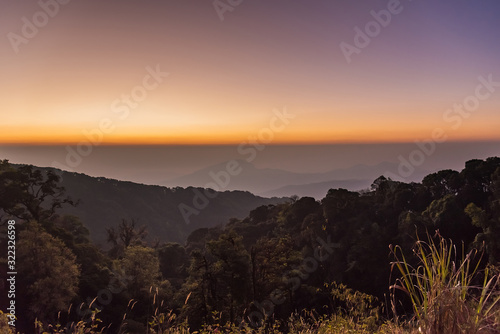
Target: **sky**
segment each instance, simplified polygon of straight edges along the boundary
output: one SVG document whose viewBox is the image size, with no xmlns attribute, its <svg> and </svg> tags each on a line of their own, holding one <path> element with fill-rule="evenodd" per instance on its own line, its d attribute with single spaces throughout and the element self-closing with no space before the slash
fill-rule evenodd
<svg viewBox="0 0 500 334">
<path fill-rule="evenodd" d="M 500 68 L 498 64 L 500 57 L 500 2 L 493 0 L 462 1 L 400 0 L 381 1 L 323 0 L 306 1 L 264 0 L 201 1 L 62 0 L 18 1 L 0 0 L 0 145 L 75 145 L 84 141 L 102 145 L 235 145 L 252 139 L 268 144 L 299 144 L 411 142 L 429 139 L 437 131 L 449 141 L 500 140 Z"/>
</svg>

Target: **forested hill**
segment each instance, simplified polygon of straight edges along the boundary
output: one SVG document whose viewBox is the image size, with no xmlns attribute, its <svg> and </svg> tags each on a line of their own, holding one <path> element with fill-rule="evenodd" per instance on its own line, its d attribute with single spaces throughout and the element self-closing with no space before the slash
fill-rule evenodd
<svg viewBox="0 0 500 334">
<path fill-rule="evenodd" d="M 197 230 L 190 235 L 186 246 L 187 250 L 202 249 L 212 240 L 216 240 L 225 233 L 233 232 L 241 236 L 245 248 L 257 250 L 268 242 L 268 246 L 278 244 L 287 238 L 290 242 L 288 251 L 299 251 L 306 257 L 314 253 L 314 247 L 324 245 L 318 238 L 332 243 L 331 255 L 318 269 L 317 284 L 334 281 L 345 283 L 349 286 L 381 297 L 386 292 L 389 275 L 389 244 L 397 244 L 409 251 L 418 236 L 422 241 L 427 238 L 427 233 L 434 234 L 437 230 L 444 238 L 452 240 L 457 246 L 463 244 L 468 248 L 485 246 L 486 256 L 492 264 L 500 264 L 500 158 L 495 157 L 484 160 L 469 160 L 462 171 L 444 170 L 427 175 L 421 183 L 408 183 L 393 181 L 382 176 L 375 180 L 370 191 L 363 193 L 354 192 L 343 189 L 330 189 L 321 202 L 308 197 L 298 199 L 289 204 L 274 206 L 262 206 L 253 210 L 246 219 L 232 222 L 222 230 L 218 228 Z M 278 273 L 287 270 L 277 270 L 278 263 L 271 265 Z M 267 261 L 279 261 L 279 257 L 271 257 Z"/>
<path fill-rule="evenodd" d="M 404 183 L 380 177 L 374 181 L 371 191 L 361 193 L 340 189 L 330 189 L 321 202 L 306 196 L 287 204 L 258 207 L 247 218 L 229 223 L 225 228 L 200 229 L 190 235 L 185 249 L 192 257 L 191 268 L 186 261 L 183 267 L 190 268 L 184 282 L 198 281 L 198 290 L 187 290 L 194 285 L 185 285 L 184 295 L 192 291 L 191 298 L 198 302 L 185 314 L 191 319 L 206 319 L 203 310 L 216 310 L 225 314 L 249 314 L 262 319 L 264 300 L 270 305 L 274 316 L 284 320 L 295 310 L 313 310 L 334 313 L 341 297 L 326 287 L 333 282 L 344 284 L 353 289 L 376 296 L 383 301 L 389 291 L 388 287 L 391 281 L 391 264 L 390 245 L 399 245 L 410 261 L 416 260 L 409 255 L 417 239 L 428 240 L 439 235 L 457 245 L 457 253 L 461 252 L 460 244 L 465 246 L 464 252 L 474 248 L 485 251 L 482 265 L 498 266 L 500 262 L 500 158 L 467 161 L 462 171 L 444 170 L 426 176 L 421 183 Z M 234 288 L 225 278 L 238 276 L 238 285 Z M 229 302 L 234 295 L 243 301 L 235 306 Z M 219 275 L 221 262 L 227 264 L 226 271 Z M 249 308 L 249 301 L 254 301 L 254 308 Z M 227 294 L 217 294 L 223 289 Z M 279 291 L 279 299 L 274 295 Z"/>
<path fill-rule="evenodd" d="M 321 202 L 310 197 L 292 198 L 287 201 L 261 199 L 245 192 L 223 192 L 204 205 L 201 200 L 193 202 L 194 189 L 153 187 L 68 173 L 62 174 L 66 195 L 62 190 L 56 174 L 27 166 L 11 167 L 6 161 L 0 162 L 0 207 L 11 216 L 22 217 L 16 224 L 16 258 L 20 275 L 17 281 L 20 321 L 28 329 L 37 319 L 46 326 L 58 322 L 56 315 L 71 312 L 64 319 L 88 324 L 92 305 L 102 311 L 98 315 L 104 326 L 111 326 L 109 333 L 121 333 L 122 324 L 131 333 L 146 333 L 150 323 L 160 332 L 165 332 L 156 319 L 169 319 L 167 325 L 189 325 L 192 330 L 228 322 L 238 326 L 244 323 L 256 326 L 281 321 L 282 331 L 290 333 L 290 325 L 284 324 L 294 313 L 331 316 L 342 315 L 363 323 L 372 333 L 384 322 L 382 307 L 398 275 L 394 270 L 395 248 L 410 267 L 421 268 L 412 251 L 418 238 L 432 244 L 442 236 L 454 244 L 458 255 L 474 248 L 484 251 L 479 269 L 487 268 L 500 279 L 500 157 L 484 159 L 467 161 L 462 171 L 444 170 L 426 176 L 421 183 L 408 183 L 390 180 L 382 176 L 374 180 L 371 189 L 360 193 L 341 189 L 330 189 Z M 86 231 L 78 221 L 61 215 L 60 204 L 67 200 L 66 193 L 83 201 L 73 212 L 92 230 L 104 234 L 105 227 L 112 227 L 109 238 L 113 247 L 107 252 L 88 241 Z M 144 241 L 141 223 L 147 224 L 150 236 L 181 239 L 191 231 L 185 243 L 152 243 Z M 397 315 L 410 319 L 413 313 L 405 294 L 396 294 Z M 178 207 L 181 202 L 198 208 L 200 214 L 190 216 L 191 223 L 186 225 Z M 457 308 L 471 314 L 477 292 L 475 288 Z M 494 323 L 496 329 L 500 328 L 500 306 L 496 305 Z M 439 268 L 454 265 L 456 258 L 438 263 Z M 0 239 L 0 246 L 7 250 L 6 239 Z M 161 313 L 153 318 L 152 305 Z M 40 203 L 48 200 L 51 206 L 41 207 Z M 452 291 L 462 291 L 452 282 Z M 446 305 L 452 298 L 443 294 Z M 128 308 L 132 299 L 135 307 L 132 311 Z M 68 311 L 68 305 L 81 305 Z M 245 218 L 228 219 L 239 214 Z M 138 225 L 131 224 L 132 219 L 139 220 Z M 119 226 L 121 216 L 126 221 Z"/>
<path fill-rule="evenodd" d="M 134 221 L 137 226 L 147 225 L 148 239 L 156 239 L 162 242 L 177 242 L 184 243 L 188 235 L 194 230 L 201 227 L 211 227 L 226 223 L 231 218 L 245 218 L 251 210 L 260 205 L 275 204 L 285 202 L 285 198 L 263 198 L 244 191 L 229 191 L 206 194 L 205 189 L 199 188 L 171 188 L 133 183 L 100 177 L 91 177 L 85 174 L 66 172 L 51 168 L 33 167 L 40 170 L 45 174 L 47 170 L 51 170 L 61 177 L 61 185 L 66 189 L 65 193 L 74 200 L 79 202 L 77 206 L 64 205 L 58 212 L 62 214 L 69 214 L 78 217 L 81 221 L 90 231 L 91 240 L 104 246 L 107 236 L 106 229 L 117 225 L 124 219 L 130 222 Z M 21 166 L 13 164 L 14 168 Z"/>
</svg>

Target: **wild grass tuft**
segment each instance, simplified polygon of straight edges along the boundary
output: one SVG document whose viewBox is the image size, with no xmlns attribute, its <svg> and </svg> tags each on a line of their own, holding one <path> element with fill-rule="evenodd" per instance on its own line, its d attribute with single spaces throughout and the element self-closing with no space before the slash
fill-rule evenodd
<svg viewBox="0 0 500 334">
<path fill-rule="evenodd" d="M 392 263 L 392 269 L 397 268 L 401 276 L 390 289 L 404 291 L 410 298 L 416 322 L 420 332 L 432 334 L 437 333 L 491 333 L 500 331 L 500 325 L 497 320 L 499 315 L 498 301 L 499 275 L 493 275 L 489 268 L 479 271 L 482 254 L 475 250 L 466 253 L 462 244 L 461 257 L 457 260 L 457 248 L 453 243 L 436 234 L 435 240 L 428 235 L 428 241 L 417 241 L 414 247 L 413 252 L 417 259 L 418 264 L 414 267 L 409 263 L 400 246 L 391 247 L 391 251 L 396 261 Z"/>
</svg>

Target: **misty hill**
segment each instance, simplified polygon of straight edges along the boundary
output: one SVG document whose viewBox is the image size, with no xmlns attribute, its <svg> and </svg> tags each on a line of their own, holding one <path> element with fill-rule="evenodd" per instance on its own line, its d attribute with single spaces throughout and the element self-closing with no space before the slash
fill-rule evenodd
<svg viewBox="0 0 500 334">
<path fill-rule="evenodd" d="M 357 191 L 369 188 L 373 182 L 373 180 L 364 180 L 351 179 L 347 180 L 339 180 L 297 185 L 291 185 L 268 191 L 258 194 L 265 197 L 282 196 L 285 194 L 289 194 L 285 196 L 289 196 L 296 195 L 300 197 L 312 197 L 318 200 L 323 198 L 329 189 L 336 189 L 341 188 L 353 191 Z"/>
<path fill-rule="evenodd" d="M 241 169 L 240 173 L 231 177 L 225 189 L 232 190 L 246 190 L 262 196 L 274 196 L 283 197 L 295 194 L 301 196 L 311 196 L 319 199 L 323 197 L 330 188 L 341 187 L 353 191 L 357 191 L 369 187 L 374 179 L 382 175 L 390 176 L 397 174 L 398 164 L 389 162 L 383 162 L 374 166 L 362 165 L 356 165 L 349 168 L 337 169 L 322 173 L 297 173 L 279 169 L 259 168 L 243 160 L 235 160 Z M 192 186 L 203 187 L 219 178 L 226 171 L 229 161 L 202 169 L 190 174 L 159 182 L 166 186 Z M 416 169 L 411 178 L 404 181 L 420 181 L 429 172 L 421 169 Z"/>
<path fill-rule="evenodd" d="M 149 240 L 157 238 L 163 242 L 171 241 L 183 243 L 193 230 L 203 227 L 212 227 L 227 223 L 230 218 L 245 218 L 253 208 L 263 205 L 282 203 L 287 200 L 282 198 L 263 198 L 244 191 L 233 191 L 217 192 L 215 198 L 205 198 L 204 189 L 191 187 L 185 188 L 178 187 L 172 188 L 139 184 L 100 177 L 91 177 L 84 174 L 61 171 L 57 170 L 62 178 L 62 186 L 66 188 L 66 192 L 72 199 L 81 201 L 76 207 L 64 206 L 60 213 L 77 216 L 91 232 L 91 237 L 94 242 L 104 245 L 106 240 L 106 228 L 117 225 L 124 219 L 137 221 L 139 225 L 147 225 L 149 233 Z M 184 217 L 179 208 L 179 204 L 184 210 Z M 55 169 L 35 167 L 42 170 Z M 203 199 L 207 200 L 206 204 Z"/>
</svg>

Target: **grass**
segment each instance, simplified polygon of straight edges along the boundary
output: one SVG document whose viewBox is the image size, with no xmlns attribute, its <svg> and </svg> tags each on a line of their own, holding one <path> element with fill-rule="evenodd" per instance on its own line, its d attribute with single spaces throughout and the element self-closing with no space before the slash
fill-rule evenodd
<svg viewBox="0 0 500 334">
<path fill-rule="evenodd" d="M 418 261 L 416 267 L 411 266 L 399 246 L 390 249 L 396 260 L 392 264 L 398 271 L 401 276 L 391 288 L 405 292 L 410 297 L 414 315 L 414 321 L 421 332 L 432 334 L 437 333 L 500 333 L 499 313 L 498 300 L 499 275 L 493 275 L 489 267 L 480 272 L 479 268 L 482 256 L 476 249 L 465 254 L 463 245 L 458 259 L 456 246 L 450 241 L 446 240 L 437 234 L 436 240 L 428 236 L 428 242 L 418 240 L 413 250 Z"/>
</svg>

